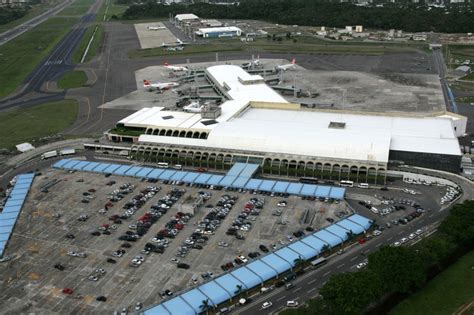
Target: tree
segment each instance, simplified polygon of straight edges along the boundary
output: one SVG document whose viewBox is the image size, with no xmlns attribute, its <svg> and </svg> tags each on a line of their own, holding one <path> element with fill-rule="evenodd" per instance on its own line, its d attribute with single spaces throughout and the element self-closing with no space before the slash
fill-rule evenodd
<svg viewBox="0 0 474 315">
<path fill-rule="evenodd" d="M 452 238 L 454 242 L 463 246 L 474 246 L 474 201 L 465 201 L 463 204 L 457 205 L 452 208 L 449 216 L 440 224 L 439 231 L 446 234 Z"/>
<path fill-rule="evenodd" d="M 382 295 L 382 288 L 380 280 L 374 272 L 367 270 L 338 274 L 333 275 L 330 279 L 319 291 L 323 298 L 326 304 L 338 314 L 361 314 L 371 302 L 375 301 Z"/>
<path fill-rule="evenodd" d="M 200 309 L 207 314 L 211 308 L 212 308 L 210 304 L 209 299 L 205 299 L 204 301 L 203 299 L 201 306 L 200 304 Z"/>
<path fill-rule="evenodd" d="M 242 294 L 243 289 L 243 286 L 238 284 L 236 286 L 236 292 L 235 290 L 234 294 L 239 295 L 241 292 Z"/>
<path fill-rule="evenodd" d="M 324 252 L 330 250 L 331 247 L 327 244 L 326 244 L 322 246 L 321 251 L 322 252 Z"/>
<path fill-rule="evenodd" d="M 302 256 L 297 257 L 299 258 L 294 259 L 294 269 L 297 270 L 301 269 L 305 261 Z"/>
<path fill-rule="evenodd" d="M 414 249 L 406 247 L 387 247 L 383 247 L 378 251 L 369 255 L 368 262 L 368 268 L 380 277 L 383 284 L 383 287 L 386 292 L 392 292 L 409 293 L 415 288 L 421 287 L 426 282 L 426 277 L 427 265 L 415 251 Z"/>
<path fill-rule="evenodd" d="M 350 230 L 346 232 L 347 236 L 349 241 L 353 239 L 355 236 L 355 235 L 352 230 Z"/>
</svg>

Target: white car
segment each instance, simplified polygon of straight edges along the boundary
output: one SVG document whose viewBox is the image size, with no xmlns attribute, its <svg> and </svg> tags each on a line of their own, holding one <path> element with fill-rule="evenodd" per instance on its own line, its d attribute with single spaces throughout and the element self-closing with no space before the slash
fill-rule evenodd
<svg viewBox="0 0 474 315">
<path fill-rule="evenodd" d="M 400 241 L 402 244 L 407 242 L 408 240 L 408 238 L 402 238 Z"/>
<path fill-rule="evenodd" d="M 262 305 L 262 309 L 267 309 L 271 307 L 272 305 L 272 303 L 268 301 L 266 303 L 265 301 Z"/>
<path fill-rule="evenodd" d="M 409 239 L 412 240 L 418 236 L 414 233 L 412 233 L 409 235 Z"/>
<path fill-rule="evenodd" d="M 293 300 L 289 300 L 288 302 L 287 300 L 286 306 L 289 307 L 296 307 L 300 304 L 298 302 Z"/>
<path fill-rule="evenodd" d="M 417 230 L 416 230 L 415 234 L 420 235 L 424 232 L 420 229 L 419 229 Z"/>
<path fill-rule="evenodd" d="M 401 244 L 401 243 L 397 241 L 398 242 L 393 243 L 394 248 L 395 247 L 399 247 Z"/>
<path fill-rule="evenodd" d="M 244 263 L 248 262 L 248 260 L 245 256 L 241 255 L 239 255 L 238 258 L 240 258 Z"/>
<path fill-rule="evenodd" d="M 356 265 L 357 270 L 358 269 L 361 269 L 365 267 L 367 264 L 367 262 L 362 262 Z"/>
<path fill-rule="evenodd" d="M 374 235 L 372 236 L 378 236 L 382 234 L 383 233 L 379 230 L 374 230 L 372 234 Z"/>
</svg>

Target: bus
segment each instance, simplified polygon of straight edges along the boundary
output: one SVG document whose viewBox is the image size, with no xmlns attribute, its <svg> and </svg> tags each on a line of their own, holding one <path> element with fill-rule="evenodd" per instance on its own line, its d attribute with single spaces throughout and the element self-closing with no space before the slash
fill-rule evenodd
<svg viewBox="0 0 474 315">
<path fill-rule="evenodd" d="M 298 180 L 302 183 L 309 184 L 318 184 L 318 179 L 316 178 L 306 177 L 302 177 Z"/>
<path fill-rule="evenodd" d="M 157 166 L 160 168 L 169 168 L 169 164 L 164 162 L 160 162 L 156 164 L 158 165 Z"/>
<path fill-rule="evenodd" d="M 312 261 L 311 260 L 311 265 L 313 269 L 314 269 L 318 268 L 327 263 L 327 259 L 323 257 L 321 257 L 316 259 Z"/>
<path fill-rule="evenodd" d="M 354 182 L 353 181 L 345 180 L 341 180 L 340 182 L 340 186 L 345 187 L 352 187 L 354 186 Z"/>
</svg>

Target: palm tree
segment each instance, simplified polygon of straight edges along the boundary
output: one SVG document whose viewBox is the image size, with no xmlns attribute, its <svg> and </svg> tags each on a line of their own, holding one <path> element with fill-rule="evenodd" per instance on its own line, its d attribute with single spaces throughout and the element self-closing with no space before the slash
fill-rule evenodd
<svg viewBox="0 0 474 315">
<path fill-rule="evenodd" d="M 355 236 L 355 235 L 352 230 L 350 230 L 346 232 L 348 239 L 349 240 L 353 239 Z"/>
<path fill-rule="evenodd" d="M 238 296 L 241 292 L 242 294 L 243 288 L 243 286 L 238 284 L 236 286 L 236 291 L 233 293 Z"/>
<path fill-rule="evenodd" d="M 209 301 L 209 299 L 205 299 L 207 300 L 203 300 L 201 305 L 200 306 L 200 310 L 201 308 L 203 313 L 204 311 L 207 315 L 208 313 L 208 312 L 211 308 Z"/>
<path fill-rule="evenodd" d="M 329 250 L 330 248 L 331 247 L 327 244 L 326 244 L 321 248 L 321 252 L 324 252 Z"/>
<path fill-rule="evenodd" d="M 294 267 L 295 269 L 299 269 L 299 268 L 304 262 L 305 261 L 302 256 L 298 256 L 298 258 L 294 259 Z"/>
</svg>

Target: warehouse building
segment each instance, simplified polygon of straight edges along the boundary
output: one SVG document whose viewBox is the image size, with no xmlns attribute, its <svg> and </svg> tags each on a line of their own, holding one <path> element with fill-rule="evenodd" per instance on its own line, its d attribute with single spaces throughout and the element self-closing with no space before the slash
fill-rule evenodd
<svg viewBox="0 0 474 315">
<path fill-rule="evenodd" d="M 206 113 L 192 113 L 164 111 L 162 107 L 145 108 L 120 121 L 117 126 L 135 131 L 141 135 L 133 139 L 135 143 L 130 150 L 133 158 L 150 162 L 164 161 L 182 164 L 226 169 L 236 162 L 259 163 L 265 173 L 289 176 L 307 176 L 337 180 L 350 179 L 364 182 L 384 178 L 390 160 L 412 165 L 458 172 L 460 167 L 461 157 L 457 136 L 465 132 L 465 117 L 442 112 L 426 117 L 416 117 L 407 115 L 374 113 L 358 114 L 342 111 L 305 109 L 298 104 L 290 103 L 266 84 L 261 76 L 249 74 L 240 67 L 231 65 L 221 65 L 206 68 L 206 78 L 227 101 L 220 106 L 220 114 L 214 119 L 206 118 Z M 109 134 L 109 138 L 114 141 L 125 140 L 116 135 Z"/>
<path fill-rule="evenodd" d="M 217 27 L 203 28 L 197 29 L 199 30 L 195 32 L 197 36 L 200 36 L 204 38 L 211 38 L 232 37 L 239 37 L 243 34 L 240 28 L 234 26 L 230 26 L 228 27 Z"/>
</svg>

